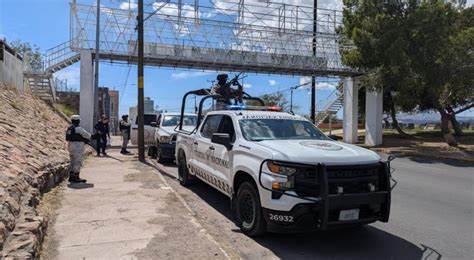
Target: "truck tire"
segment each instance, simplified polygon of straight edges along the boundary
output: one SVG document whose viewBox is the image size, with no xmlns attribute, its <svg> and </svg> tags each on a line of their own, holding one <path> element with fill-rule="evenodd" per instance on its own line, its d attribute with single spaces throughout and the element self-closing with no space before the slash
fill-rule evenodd
<svg viewBox="0 0 474 260">
<path fill-rule="evenodd" d="M 153 159 L 157 158 L 156 157 L 156 154 L 157 150 L 155 146 L 149 146 L 148 149 L 148 156 L 152 158 Z"/>
<path fill-rule="evenodd" d="M 248 181 L 241 184 L 238 190 L 236 198 L 236 214 L 237 222 L 241 229 L 243 233 L 251 237 L 254 237 L 262 235 L 266 232 L 266 223 L 264 219 L 259 197 L 259 195 L 254 183 Z"/>
<path fill-rule="evenodd" d="M 156 154 L 157 154 L 156 158 L 157 158 L 159 163 L 165 163 L 166 161 L 163 157 L 161 152 L 160 152 L 161 150 L 157 144 L 156 150 Z"/>
<path fill-rule="evenodd" d="M 188 186 L 193 183 L 188 169 L 186 160 L 186 156 L 183 151 L 180 151 L 178 157 L 178 175 L 179 181 L 182 186 Z"/>
</svg>

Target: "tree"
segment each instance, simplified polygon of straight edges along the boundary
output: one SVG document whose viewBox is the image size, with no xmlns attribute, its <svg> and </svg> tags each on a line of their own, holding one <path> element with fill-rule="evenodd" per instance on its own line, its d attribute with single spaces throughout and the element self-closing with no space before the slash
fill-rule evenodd
<svg viewBox="0 0 474 260">
<path fill-rule="evenodd" d="M 454 115 L 473 106 L 473 29 L 474 17 L 472 8 L 463 8 L 463 3 L 458 4 L 440 0 L 419 1 L 415 0 L 405 1 L 345 0 L 343 26 L 339 31 L 357 47 L 355 49 L 341 51 L 344 63 L 358 68 L 365 72 L 361 82 L 368 88 L 383 89 L 385 102 L 392 116 L 393 122 L 396 128 L 396 108 L 405 111 L 414 111 L 437 110 L 441 116 L 441 127 L 447 142 L 451 144 L 457 144 L 448 127 L 449 120 L 453 123 L 456 133 L 462 133 Z"/>
<path fill-rule="evenodd" d="M 19 40 L 15 41 L 13 41 L 9 43 L 12 48 L 26 60 L 29 64 L 30 70 L 37 71 L 41 71 L 43 68 L 43 57 L 37 46 L 26 42 L 26 43 L 22 42 Z"/>
<path fill-rule="evenodd" d="M 285 111 L 289 109 L 288 105 L 288 101 L 282 92 L 277 92 L 275 93 L 265 94 L 259 97 L 260 98 L 265 102 L 265 105 L 270 106 L 279 106 L 282 110 L 286 110 Z M 249 102 L 249 104 L 254 105 L 261 105 L 254 102 Z"/>
<path fill-rule="evenodd" d="M 409 58 L 406 54 L 409 42 L 405 18 L 408 12 L 413 7 L 408 3 L 402 3 L 402 1 L 362 1 L 344 0 L 344 6 L 343 27 L 339 29 L 339 33 L 344 36 L 345 41 L 349 41 L 357 47 L 349 50 L 345 49 L 341 50 L 343 62 L 364 72 L 361 81 L 366 90 L 383 90 L 384 108 L 391 115 L 393 124 L 397 131 L 404 136 L 409 136 L 400 127 L 396 118 L 397 107 L 410 112 L 416 105 L 413 98 L 402 99 L 404 104 L 400 108 L 397 104 L 399 93 L 408 93 L 413 73 L 407 65 Z"/>
<path fill-rule="evenodd" d="M 451 121 L 456 134 L 461 135 L 462 131 L 456 119 L 456 114 L 466 110 L 474 106 L 474 55 L 473 51 L 474 41 L 474 13 L 473 8 L 463 8 L 459 5 L 439 0 L 422 1 L 408 17 L 408 22 L 412 28 L 412 32 L 410 36 L 410 47 L 407 52 L 411 58 L 411 67 L 417 76 L 416 80 L 419 91 L 420 109 L 424 110 L 433 109 L 439 112 L 441 116 L 441 130 L 448 144 L 453 145 L 457 144 L 449 129 L 449 121 Z"/>
</svg>

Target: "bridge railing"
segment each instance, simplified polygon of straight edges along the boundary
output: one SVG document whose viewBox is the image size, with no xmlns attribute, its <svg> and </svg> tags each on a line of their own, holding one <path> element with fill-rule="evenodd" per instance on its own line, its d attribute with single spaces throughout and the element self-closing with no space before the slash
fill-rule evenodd
<svg viewBox="0 0 474 260">
<path fill-rule="evenodd" d="M 59 64 L 68 60 L 73 57 L 77 56 L 79 54 L 71 49 L 71 45 L 70 41 L 67 41 L 47 50 L 45 54 L 44 63 L 44 67 L 45 71 Z"/>
<path fill-rule="evenodd" d="M 354 69 L 344 66 L 341 61 L 340 50 L 352 47 L 341 45 L 341 36 L 337 34 L 337 28 L 341 25 L 342 13 L 334 10 L 318 9 L 316 43 L 316 58 L 313 53 L 312 7 L 294 5 L 283 3 L 272 3 L 268 0 L 264 3 L 227 0 L 216 2 L 211 6 L 194 1 L 196 5 L 182 4 L 183 1 L 172 0 L 171 3 L 157 2 L 145 10 L 145 17 L 156 11 L 144 24 L 145 54 L 151 59 L 161 60 L 162 66 L 189 67 L 189 63 L 196 58 L 209 69 L 221 69 L 222 63 L 226 61 L 226 55 L 231 56 L 231 60 L 236 66 L 252 68 L 254 72 L 270 72 L 273 68 L 278 74 L 285 70 L 287 74 L 320 74 L 357 73 Z M 111 56 L 130 56 L 131 61 L 137 58 L 130 46 L 137 38 L 136 29 L 136 11 L 104 6 L 101 10 L 101 28 L 100 45 L 101 53 L 107 53 Z M 71 6 L 71 46 L 74 50 L 95 48 L 95 31 L 96 7 L 92 5 L 73 4 Z M 172 60 L 168 63 L 163 58 L 176 58 L 178 53 L 179 61 Z M 306 70 L 293 69 L 295 62 Z M 170 57 L 161 53 L 160 51 L 171 53 Z"/>
</svg>

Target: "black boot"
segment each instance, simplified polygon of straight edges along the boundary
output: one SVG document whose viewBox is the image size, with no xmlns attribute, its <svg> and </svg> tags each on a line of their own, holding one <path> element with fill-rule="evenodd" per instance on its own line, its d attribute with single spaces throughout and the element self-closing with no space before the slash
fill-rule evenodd
<svg viewBox="0 0 474 260">
<path fill-rule="evenodd" d="M 76 183 L 80 182 L 77 178 L 75 173 L 71 172 L 70 171 L 68 181 L 71 183 Z"/>
<path fill-rule="evenodd" d="M 84 183 L 88 181 L 86 179 L 82 179 L 79 177 L 79 173 L 75 173 L 75 175 L 77 182 Z"/>
<path fill-rule="evenodd" d="M 121 154 L 125 154 L 129 152 L 126 151 L 126 149 L 122 148 L 120 152 Z"/>
</svg>

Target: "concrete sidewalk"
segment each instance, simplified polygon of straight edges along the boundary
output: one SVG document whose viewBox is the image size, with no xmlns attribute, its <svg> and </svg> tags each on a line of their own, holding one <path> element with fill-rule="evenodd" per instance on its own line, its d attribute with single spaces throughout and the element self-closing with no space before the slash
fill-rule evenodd
<svg viewBox="0 0 474 260">
<path fill-rule="evenodd" d="M 121 155 L 118 149 L 108 151 L 109 157 L 91 157 L 87 159 L 81 173 L 81 177 L 89 181 L 85 184 L 69 184 L 64 189 L 61 199 L 61 206 L 57 213 L 57 218 L 53 226 L 49 226 L 48 233 L 50 237 L 47 248 L 46 257 L 56 259 L 176 259 L 190 258 L 205 259 L 211 258 L 216 259 L 227 258 L 227 255 L 220 245 L 208 234 L 196 220 L 183 199 L 179 197 L 155 168 L 150 165 L 139 163 L 134 155 Z"/>
</svg>

